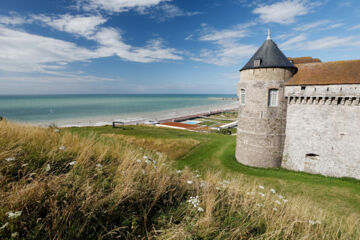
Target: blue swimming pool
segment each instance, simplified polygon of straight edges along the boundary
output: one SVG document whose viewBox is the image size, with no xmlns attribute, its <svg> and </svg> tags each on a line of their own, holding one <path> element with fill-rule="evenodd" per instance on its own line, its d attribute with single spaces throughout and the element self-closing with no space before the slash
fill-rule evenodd
<svg viewBox="0 0 360 240">
<path fill-rule="evenodd" d="M 182 123 L 189 124 L 193 125 L 201 123 L 201 121 L 186 121 Z"/>
</svg>

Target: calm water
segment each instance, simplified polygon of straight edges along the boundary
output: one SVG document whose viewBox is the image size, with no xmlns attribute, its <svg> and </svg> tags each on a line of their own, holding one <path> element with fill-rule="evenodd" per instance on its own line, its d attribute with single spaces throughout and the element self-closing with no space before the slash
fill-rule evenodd
<svg viewBox="0 0 360 240">
<path fill-rule="evenodd" d="M 52 122 L 57 123 L 65 120 L 80 119 L 86 119 L 106 117 L 118 117 L 130 115 L 140 115 L 144 113 L 166 111 L 173 111 L 180 109 L 204 106 L 212 106 L 216 105 L 221 106 L 232 101 L 225 101 L 213 98 L 232 98 L 236 95 L 48 95 L 46 96 L 0 96 L 0 115 L 5 117 L 10 120 L 19 122 L 38 123 L 48 123 Z"/>
</svg>

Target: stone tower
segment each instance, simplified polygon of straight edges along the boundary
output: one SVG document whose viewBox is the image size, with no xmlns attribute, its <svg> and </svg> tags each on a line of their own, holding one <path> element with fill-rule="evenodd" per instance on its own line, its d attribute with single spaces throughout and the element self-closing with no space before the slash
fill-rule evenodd
<svg viewBox="0 0 360 240">
<path fill-rule="evenodd" d="M 272 40 L 269 31 L 267 39 L 250 60 L 240 71 L 240 80 L 238 84 L 238 94 L 240 103 L 238 121 L 238 127 L 236 153 L 236 157 L 237 161 L 243 164 L 251 166 L 267 168 L 274 167 L 280 167 L 282 158 L 285 138 L 286 116 L 286 110 L 287 104 L 284 95 L 284 83 L 289 80 L 297 72 L 297 68 L 293 65 Z"/>
</svg>

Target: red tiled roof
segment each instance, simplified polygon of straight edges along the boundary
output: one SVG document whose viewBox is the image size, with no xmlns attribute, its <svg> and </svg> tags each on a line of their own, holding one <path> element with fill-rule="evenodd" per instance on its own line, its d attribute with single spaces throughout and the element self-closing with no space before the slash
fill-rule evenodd
<svg viewBox="0 0 360 240">
<path fill-rule="evenodd" d="M 298 67 L 298 73 L 293 76 L 285 85 L 320 85 L 343 84 L 360 84 L 360 60 L 348 60 L 350 61 L 345 61 L 323 62 L 325 63 L 320 62 L 310 63 L 296 64 L 296 67 Z"/>
</svg>

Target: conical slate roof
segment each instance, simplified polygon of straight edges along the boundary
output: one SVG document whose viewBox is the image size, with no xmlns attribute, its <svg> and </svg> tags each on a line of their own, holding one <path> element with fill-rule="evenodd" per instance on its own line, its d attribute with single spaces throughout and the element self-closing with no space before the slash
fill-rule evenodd
<svg viewBox="0 0 360 240">
<path fill-rule="evenodd" d="M 268 68 L 288 68 L 293 69 L 293 72 L 296 73 L 297 69 L 288 59 L 281 51 L 278 47 L 275 42 L 273 42 L 268 36 L 268 38 L 248 62 L 240 71 L 247 70 L 247 69 Z M 259 60 L 256 64 L 256 60 Z M 254 65 L 257 64 L 256 66 Z"/>
</svg>

